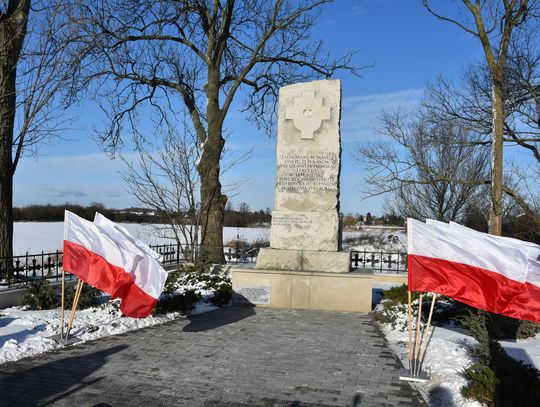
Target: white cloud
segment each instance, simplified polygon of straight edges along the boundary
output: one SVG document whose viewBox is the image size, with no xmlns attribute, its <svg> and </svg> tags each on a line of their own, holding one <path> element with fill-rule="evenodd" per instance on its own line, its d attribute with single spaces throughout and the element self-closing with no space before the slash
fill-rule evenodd
<svg viewBox="0 0 540 407">
<path fill-rule="evenodd" d="M 374 138 L 376 134 L 375 129 L 377 125 L 379 117 L 382 111 L 400 108 L 407 110 L 413 109 L 419 102 L 423 93 L 423 89 L 410 89 L 402 91 L 349 97 L 343 98 L 342 105 L 341 134 L 344 142 L 356 140 L 365 140 Z"/>
<path fill-rule="evenodd" d="M 105 153 L 93 153 L 68 156 L 52 156 L 40 157 L 36 160 L 27 159 L 21 161 L 15 174 L 14 183 L 14 206 L 21 206 L 35 203 L 42 204 L 49 203 L 58 204 L 68 202 L 80 204 L 88 204 L 92 202 L 101 202 L 110 207 L 121 207 L 133 205 L 134 201 L 125 190 L 123 181 L 119 171 L 126 167 L 120 158 L 111 159 Z"/>
</svg>

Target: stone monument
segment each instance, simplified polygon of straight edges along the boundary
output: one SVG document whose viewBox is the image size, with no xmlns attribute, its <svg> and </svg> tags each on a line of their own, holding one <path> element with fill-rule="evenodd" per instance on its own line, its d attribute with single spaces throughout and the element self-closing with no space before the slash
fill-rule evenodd
<svg viewBox="0 0 540 407">
<path fill-rule="evenodd" d="M 339 191 L 340 159 L 341 152 L 339 127 L 341 90 L 339 80 L 327 80 L 301 84 L 295 84 L 280 89 L 279 102 L 277 148 L 277 173 L 274 205 L 271 228 L 271 249 L 261 249 L 257 262 L 257 269 L 269 269 L 306 271 L 349 272 L 349 254 L 340 252 Z"/>
<path fill-rule="evenodd" d="M 260 249 L 255 270 L 233 270 L 233 284 L 239 304 L 244 299 L 254 304 L 291 308 L 307 308 L 358 311 L 369 312 L 371 305 L 371 275 L 367 273 L 349 273 L 350 266 L 349 253 L 340 251 L 339 188 L 341 149 L 340 139 L 341 87 L 339 80 L 324 80 L 305 83 L 294 84 L 280 89 L 279 98 L 277 148 L 277 171 L 274 206 L 272 215 L 270 248 Z M 370 298 L 351 299 L 349 294 L 363 295 Z"/>
</svg>

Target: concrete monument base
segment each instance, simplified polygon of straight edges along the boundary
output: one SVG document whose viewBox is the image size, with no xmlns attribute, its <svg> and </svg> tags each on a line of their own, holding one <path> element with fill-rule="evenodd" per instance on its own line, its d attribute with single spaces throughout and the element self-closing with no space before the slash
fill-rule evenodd
<svg viewBox="0 0 540 407">
<path fill-rule="evenodd" d="M 367 269 L 346 273 L 335 273 L 279 270 L 265 270 L 242 268 L 232 268 L 232 281 L 234 294 L 232 302 L 236 305 L 252 305 L 260 307 L 356 312 L 367 313 L 371 311 L 372 301 L 372 283 L 373 275 L 372 271 Z"/>
<path fill-rule="evenodd" d="M 350 252 L 322 251 L 298 250 L 289 250 L 270 248 L 261 248 L 257 258 L 257 269 L 266 270 L 310 271 L 311 272 L 318 272 L 323 270 L 329 273 L 348 273 L 350 268 Z"/>
</svg>

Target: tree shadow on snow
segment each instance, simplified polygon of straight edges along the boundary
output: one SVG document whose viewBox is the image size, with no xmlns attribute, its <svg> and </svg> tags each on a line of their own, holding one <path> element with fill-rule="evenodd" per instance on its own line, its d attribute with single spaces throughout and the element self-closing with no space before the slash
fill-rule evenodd
<svg viewBox="0 0 540 407">
<path fill-rule="evenodd" d="M 7 326 L 12 322 L 16 320 L 15 318 L 7 317 L 0 317 L 0 328 L 6 327 Z"/>
<path fill-rule="evenodd" d="M 104 377 L 88 377 L 105 365 L 109 356 L 127 349 L 128 345 L 120 345 L 104 350 L 82 355 L 63 358 L 39 365 L 26 370 L 14 371 L 21 362 L 17 362 L 13 367 L 6 369 L 0 375 L 0 389 L 9 389 L 9 395 L 17 397 L 17 405 L 46 406 L 51 405 L 58 401 L 87 387 L 102 380 Z"/>
<path fill-rule="evenodd" d="M 431 388 L 428 395 L 429 399 L 429 405 L 432 407 L 451 407 L 455 406 L 452 393 L 448 389 L 441 386 L 436 386 Z"/>
<path fill-rule="evenodd" d="M 25 341 L 26 337 L 41 331 L 45 331 L 48 325 L 45 324 L 41 324 L 30 329 L 24 329 L 20 331 L 11 333 L 7 335 L 0 335 L 0 348 L 2 348 L 5 343 L 11 339 L 15 339 L 19 343 Z"/>
<path fill-rule="evenodd" d="M 241 306 L 232 306 L 201 314 L 190 316 L 188 316 L 190 323 L 183 328 L 183 332 L 197 332 L 210 330 L 218 328 L 222 326 L 232 324 L 256 314 L 256 313 L 253 307 Z"/>
</svg>

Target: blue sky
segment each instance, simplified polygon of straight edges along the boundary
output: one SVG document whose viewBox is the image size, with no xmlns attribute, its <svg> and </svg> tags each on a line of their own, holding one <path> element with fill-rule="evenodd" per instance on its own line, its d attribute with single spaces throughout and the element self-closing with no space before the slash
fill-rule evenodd
<svg viewBox="0 0 540 407">
<path fill-rule="evenodd" d="M 438 21 L 423 8 L 419 0 L 337 0 L 322 10 L 314 35 L 323 39 L 336 57 L 352 49 L 359 49 L 353 64 L 358 66 L 376 64 L 371 68 L 364 70 L 362 79 L 341 72 L 335 77 L 342 80 L 343 93 L 341 131 L 342 141 L 341 212 L 383 214 L 383 197 L 361 200 L 363 169 L 352 157 L 356 143 L 376 139 L 377 117 L 382 109 L 390 109 L 400 106 L 411 108 L 417 103 L 427 82 L 440 75 L 456 80 L 465 64 L 482 59 L 482 52 L 476 40 L 453 25 Z M 94 102 L 89 100 L 76 112 L 79 116 L 65 140 L 42 146 L 38 157 L 26 157 L 21 160 L 14 179 L 14 205 L 73 203 L 86 204 L 99 201 L 112 209 L 135 205 L 136 201 L 126 190 L 119 172 L 124 166 L 121 160 L 107 158 L 93 138 L 93 130 L 103 125 L 104 118 Z M 231 199 L 234 203 L 247 202 L 252 209 L 272 208 L 275 177 L 275 135 L 271 138 L 247 121 L 241 112 L 235 110 L 229 116 L 225 125 L 231 133 L 227 147 L 237 154 L 252 150 L 251 158 L 227 174 L 225 183 L 248 176 L 246 180 Z M 444 7 L 452 8 L 455 4 L 445 1 Z"/>
</svg>

